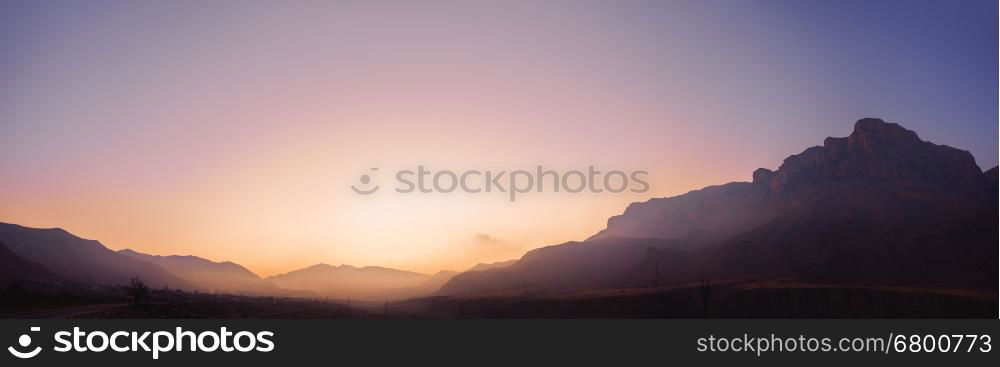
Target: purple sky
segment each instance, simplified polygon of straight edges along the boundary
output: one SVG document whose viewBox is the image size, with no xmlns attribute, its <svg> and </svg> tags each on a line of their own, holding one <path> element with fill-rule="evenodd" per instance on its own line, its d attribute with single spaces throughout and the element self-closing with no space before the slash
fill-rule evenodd
<svg viewBox="0 0 1000 367">
<path fill-rule="evenodd" d="M 632 201 L 677 194 L 707 185 L 747 179 L 756 167 L 777 168 L 781 160 L 831 136 L 847 136 L 857 118 L 879 117 L 917 131 L 923 139 L 971 151 L 983 170 L 998 162 L 997 2 L 993 1 L 728 1 L 526 1 L 522 2 L 274 1 L 0 1 L 0 174 L 0 221 L 39 226 L 60 226 L 118 248 L 131 247 L 159 254 L 182 252 L 243 262 L 266 274 L 314 262 L 393 265 L 422 271 L 518 257 L 525 249 L 589 236 Z M 544 164 L 567 170 L 594 165 L 650 171 L 654 190 L 644 195 L 578 197 L 540 196 L 512 207 L 501 198 L 451 202 L 441 198 L 404 202 L 360 202 L 345 190 L 368 167 L 412 166 L 419 163 L 451 168 L 510 169 Z M 501 240 L 481 246 L 474 239 L 483 232 Z M 233 254 L 236 243 L 250 251 Z"/>
</svg>

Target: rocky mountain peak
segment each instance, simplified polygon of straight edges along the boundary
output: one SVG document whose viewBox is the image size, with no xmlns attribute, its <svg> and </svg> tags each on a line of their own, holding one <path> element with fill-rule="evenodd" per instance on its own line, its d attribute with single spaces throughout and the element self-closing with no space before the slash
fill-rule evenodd
<svg viewBox="0 0 1000 367">
<path fill-rule="evenodd" d="M 788 157 L 774 174 L 770 184 L 773 193 L 780 194 L 817 184 L 841 181 L 905 181 L 932 184 L 978 197 L 984 194 L 985 183 L 983 175 L 971 154 L 967 151 L 923 141 L 914 132 L 894 123 L 889 123 L 877 118 L 866 118 L 857 121 L 850 136 L 843 138 L 827 138 L 822 146 L 811 147 L 799 154 Z"/>
<path fill-rule="evenodd" d="M 911 193 L 922 191 L 927 194 L 944 192 L 975 201 L 995 197 L 996 185 L 990 185 L 989 174 L 981 172 L 970 152 L 946 146 L 922 141 L 916 133 L 898 124 L 875 118 L 864 118 L 856 122 L 849 137 L 827 137 L 821 146 L 814 146 L 785 159 L 777 170 L 762 168 L 753 171 L 753 183 L 732 183 L 710 187 L 669 198 L 656 198 L 640 203 L 633 203 L 620 215 L 609 218 L 607 228 L 591 238 L 611 236 L 654 238 L 680 238 L 699 231 L 734 232 L 748 229 L 769 219 L 772 209 L 792 201 L 795 194 L 807 190 L 846 184 L 869 188 L 880 186 L 903 188 Z"/>
</svg>

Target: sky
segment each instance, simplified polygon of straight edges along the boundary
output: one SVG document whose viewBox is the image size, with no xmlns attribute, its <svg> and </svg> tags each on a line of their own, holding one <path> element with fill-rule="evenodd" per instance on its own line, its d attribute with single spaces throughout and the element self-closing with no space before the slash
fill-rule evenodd
<svg viewBox="0 0 1000 367">
<path fill-rule="evenodd" d="M 876 116 L 914 130 L 925 140 L 969 150 L 983 170 L 998 165 L 998 10 L 996 1 L 481 1 L 170 1 L 0 1 L 0 221 L 35 227 L 59 227 L 117 250 L 127 248 L 158 255 L 180 254 L 237 262 L 265 277 L 318 263 L 385 266 L 428 273 L 520 257 L 526 250 L 589 237 L 632 202 L 679 194 L 709 185 L 748 180 L 756 167 L 775 169 L 785 157 L 821 143 L 826 136 L 848 136 L 857 119 Z M 385 189 L 372 195 L 356 195 L 349 187 L 376 166 L 375 183 L 392 187 L 392 173 L 420 165 L 439 170 L 587 169 L 648 170 L 649 191 L 642 193 L 530 193 L 512 202 L 504 194 L 399 194 Z"/>
</svg>

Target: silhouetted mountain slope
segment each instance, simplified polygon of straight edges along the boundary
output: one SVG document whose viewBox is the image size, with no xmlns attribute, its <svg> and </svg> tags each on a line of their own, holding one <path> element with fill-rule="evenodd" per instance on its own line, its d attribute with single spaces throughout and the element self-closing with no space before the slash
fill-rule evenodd
<svg viewBox="0 0 1000 367">
<path fill-rule="evenodd" d="M 436 273 L 428 277 L 421 283 L 403 294 L 404 297 L 412 297 L 430 294 L 438 290 L 454 276 L 461 273 L 454 271 L 449 271 L 445 270 Z"/>
<path fill-rule="evenodd" d="M 440 290 L 442 286 L 449 282 L 455 276 L 464 273 L 482 271 L 503 268 L 516 263 L 518 259 L 489 263 L 478 263 L 463 272 L 447 271 L 442 271 L 433 275 L 423 283 L 406 294 L 409 297 L 413 297 L 435 293 Z"/>
<path fill-rule="evenodd" d="M 240 265 L 232 262 L 215 262 L 195 256 L 161 256 L 144 254 L 128 249 L 118 251 L 119 253 L 133 258 L 157 264 L 171 273 L 191 283 L 204 290 L 224 293 L 277 295 L 288 293 L 269 282 L 262 279 L 257 275 Z"/>
<path fill-rule="evenodd" d="M 477 271 L 481 271 L 493 269 L 506 267 L 515 263 L 519 260 L 517 259 L 512 259 L 510 260 L 491 263 L 479 263 L 472 267 L 466 270 L 466 272 Z"/>
<path fill-rule="evenodd" d="M 115 252 L 107 248 L 97 241 L 79 238 L 59 228 L 47 229 L 30 228 L 12 224 L 0 223 L 0 241 L 4 242 L 13 253 L 26 260 L 39 263 L 60 277 L 79 282 L 91 282 L 110 285 L 126 285 L 132 277 L 138 277 L 151 287 L 159 288 L 165 286 L 182 289 L 194 289 L 193 285 L 177 277 L 155 264 L 135 259 Z"/>
<path fill-rule="evenodd" d="M 24 260 L 9 250 L 3 242 L 0 242 L 0 284 L 6 284 L 12 281 L 23 279 L 44 279 L 51 278 L 52 274 L 40 264 Z"/>
<path fill-rule="evenodd" d="M 676 238 L 703 231 L 728 232 L 737 233 L 767 222 L 772 214 L 767 207 L 770 194 L 767 186 L 741 182 L 737 182 L 716 186 L 711 186 L 682 195 L 668 198 L 655 198 L 643 203 L 632 203 L 626 210 L 624 214 L 610 218 L 606 229 L 591 237 L 593 239 L 609 237 L 662 238 Z"/>
<path fill-rule="evenodd" d="M 1000 170 L 1000 167 L 995 167 L 983 173 L 986 178 L 988 187 L 993 188 L 998 187 L 998 181 L 1000 181 L 1000 177 L 998 177 L 998 170 Z M 1000 195 L 1000 192 L 990 189 L 988 199 L 996 208 L 1000 203 L 998 200 L 998 195 Z"/>
<path fill-rule="evenodd" d="M 861 119 L 848 138 L 827 138 L 823 146 L 813 147 L 784 160 L 778 170 L 757 169 L 751 183 L 731 183 L 693 191 L 683 195 L 631 204 L 622 215 L 610 218 L 606 229 L 584 242 L 559 245 L 533 251 L 508 268 L 459 275 L 442 288 L 441 294 L 503 290 L 520 286 L 545 287 L 644 286 L 652 284 L 693 282 L 699 279 L 790 278 L 830 282 L 996 289 L 998 248 L 995 169 L 984 174 L 967 151 L 921 141 L 914 132 L 878 119 Z"/>
<path fill-rule="evenodd" d="M 499 291 L 519 288 L 610 287 L 618 285 L 645 256 L 649 248 L 659 248 L 676 253 L 679 258 L 685 255 L 681 245 L 686 244 L 682 241 L 659 239 L 641 239 L 614 237 L 604 237 L 582 242 L 568 242 L 563 244 L 541 248 L 530 251 L 514 264 L 504 267 L 479 271 L 465 272 L 455 276 L 436 293 L 442 295 Z"/>
<path fill-rule="evenodd" d="M 287 273 L 266 278 L 266 279 L 282 288 L 288 289 L 313 291 L 320 295 L 329 297 L 371 299 L 397 298 L 414 295 L 415 291 L 411 288 L 418 287 L 429 279 L 429 275 L 376 266 L 356 267 L 348 265 L 334 266 L 322 264 L 312 266 Z"/>
<path fill-rule="evenodd" d="M 998 256 L 996 228 L 997 218 L 995 210 L 966 198 L 924 187 L 901 191 L 897 185 L 860 184 L 837 184 L 798 194 L 791 205 L 784 208 L 782 216 L 752 230 L 701 249 L 681 264 L 663 266 L 663 262 L 672 262 L 672 254 L 654 253 L 638 268 L 639 275 L 630 279 L 633 285 L 648 284 L 652 268 L 660 264 L 660 279 L 678 282 L 692 282 L 702 277 L 717 279 L 750 278 L 792 278 L 817 282 L 995 289 L 996 260 Z"/>
</svg>

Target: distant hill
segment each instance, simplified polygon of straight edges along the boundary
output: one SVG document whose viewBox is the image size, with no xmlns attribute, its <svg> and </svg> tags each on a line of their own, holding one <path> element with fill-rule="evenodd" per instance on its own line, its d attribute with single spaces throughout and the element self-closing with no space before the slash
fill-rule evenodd
<svg viewBox="0 0 1000 367">
<path fill-rule="evenodd" d="M 138 277 L 151 287 L 158 288 L 166 286 L 173 288 L 189 290 L 195 289 L 194 285 L 174 275 L 155 264 L 120 254 L 107 248 L 98 241 L 82 239 L 60 228 L 44 229 L 30 228 L 12 224 L 0 223 L 0 239 L 14 254 L 26 260 L 40 264 L 59 277 L 78 282 L 111 285 L 127 285 L 132 277 Z"/>
<path fill-rule="evenodd" d="M 432 278 L 429 275 L 376 266 L 356 267 L 348 265 L 334 266 L 323 264 L 318 264 L 306 268 L 266 278 L 270 282 L 287 289 L 312 291 L 322 296 L 346 298 L 377 300 L 403 298 L 414 294 L 416 289 Z"/>
<path fill-rule="evenodd" d="M 946 287 L 997 290 L 997 167 L 983 173 L 969 152 L 923 141 L 913 131 L 878 119 L 861 119 L 847 138 L 827 138 L 823 144 L 787 158 L 776 171 L 761 168 L 753 173 L 753 182 L 736 182 L 630 205 L 623 214 L 609 219 L 607 228 L 584 242 L 573 242 L 532 250 L 515 263 L 504 268 L 458 274 L 442 287 L 440 295 L 545 287 L 624 287 L 690 283 L 705 279 L 793 279 L 813 282 L 924 287 Z"/>
<path fill-rule="evenodd" d="M 430 276 L 422 283 L 416 287 L 399 289 L 392 293 L 398 298 L 416 297 L 433 294 L 439 290 L 442 286 L 450 281 L 454 276 L 469 272 L 475 272 L 503 268 L 515 263 L 517 259 L 491 263 L 479 263 L 462 272 L 450 271 L 441 271 Z"/>
<path fill-rule="evenodd" d="M 454 276 L 461 273 L 460 272 L 444 270 L 445 271 L 440 271 L 430 276 L 417 286 L 400 289 L 397 296 L 392 298 L 405 298 L 422 296 L 432 294 L 438 290 Z"/>
<path fill-rule="evenodd" d="M 500 268 L 506 267 L 511 265 L 518 261 L 518 259 L 513 259 L 505 261 L 490 263 L 479 263 L 472 267 L 466 270 L 466 272 L 477 271 L 481 271 Z"/>
<path fill-rule="evenodd" d="M 9 250 L 3 242 L 0 242 L 0 285 L 7 284 L 14 281 L 22 279 L 47 279 L 52 278 L 52 274 L 40 264 L 24 260 Z"/>
<path fill-rule="evenodd" d="M 271 283 L 262 279 L 257 275 L 240 265 L 232 262 L 215 262 L 195 256 L 162 256 L 145 254 L 129 249 L 125 249 L 117 252 L 132 258 L 156 264 L 173 274 L 195 285 L 199 288 L 211 292 L 239 294 L 288 295 L 294 292 L 282 289 Z"/>
</svg>

